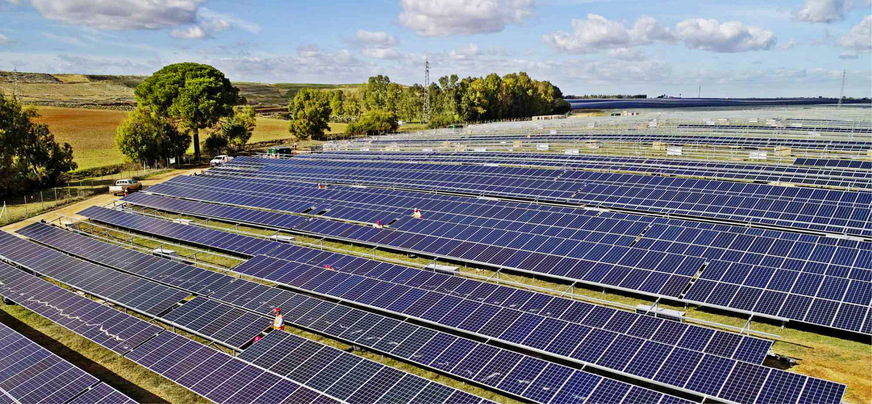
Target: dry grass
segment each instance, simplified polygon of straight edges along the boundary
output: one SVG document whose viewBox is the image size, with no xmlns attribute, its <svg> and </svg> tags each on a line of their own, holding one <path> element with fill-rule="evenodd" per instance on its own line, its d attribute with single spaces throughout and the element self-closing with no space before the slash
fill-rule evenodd
<svg viewBox="0 0 872 404">
<path fill-rule="evenodd" d="M 79 169 L 84 169 L 121 163 L 123 162 L 123 155 L 116 149 L 114 141 L 117 126 L 127 117 L 128 112 L 111 110 L 84 109 L 53 107 L 39 107 L 38 111 L 40 115 L 36 122 L 47 124 L 52 133 L 59 142 L 67 142 L 73 147 L 75 160 L 79 165 Z"/>
</svg>

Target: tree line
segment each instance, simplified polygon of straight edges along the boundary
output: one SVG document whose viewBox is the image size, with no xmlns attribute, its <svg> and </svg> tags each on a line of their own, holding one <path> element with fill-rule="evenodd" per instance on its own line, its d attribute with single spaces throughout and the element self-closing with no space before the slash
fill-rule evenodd
<svg viewBox="0 0 872 404">
<path fill-rule="evenodd" d="M 309 89 L 299 91 L 290 104 L 291 132 L 298 137 L 321 139 L 324 135 L 323 131 L 310 132 L 312 128 L 326 127 L 328 121 L 349 123 L 346 133 L 353 135 L 382 133 L 397 129 L 397 121 L 416 122 L 426 122 L 432 128 L 473 121 L 500 120 L 570 112 L 571 107 L 565 100 L 559 88 L 547 81 L 534 80 L 525 72 L 507 74 L 501 77 L 495 73 L 482 77 L 468 77 L 461 79 L 455 74 L 441 77 L 427 88 L 419 84 L 405 86 L 392 82 L 388 76 L 380 75 L 371 77 L 360 87 L 352 91 L 336 90 L 325 92 Z M 424 105 L 428 95 L 430 108 L 429 122 L 424 115 Z M 317 117 L 317 122 L 310 121 Z"/>
</svg>

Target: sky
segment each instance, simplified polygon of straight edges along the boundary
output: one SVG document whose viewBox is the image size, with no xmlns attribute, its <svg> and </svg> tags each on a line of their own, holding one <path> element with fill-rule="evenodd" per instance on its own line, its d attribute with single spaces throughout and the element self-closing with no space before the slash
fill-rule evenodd
<svg viewBox="0 0 872 404">
<path fill-rule="evenodd" d="M 232 81 L 332 83 L 358 83 L 375 74 L 385 74 L 401 84 L 423 83 L 425 57 L 431 62 L 431 80 L 456 72 L 460 77 L 524 71 L 536 79 L 552 81 L 566 94 L 639 94 L 696 97 L 748 97 L 839 96 L 843 69 L 847 71 L 845 96 L 872 97 L 872 0 L 385 0 L 0 0 L 0 70 L 31 72 L 147 75 L 172 62 L 206 62 L 223 71 Z"/>
</svg>

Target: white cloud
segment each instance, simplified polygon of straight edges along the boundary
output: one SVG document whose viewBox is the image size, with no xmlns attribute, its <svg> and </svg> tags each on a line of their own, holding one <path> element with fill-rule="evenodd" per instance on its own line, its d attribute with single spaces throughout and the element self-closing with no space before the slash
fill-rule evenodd
<svg viewBox="0 0 872 404">
<path fill-rule="evenodd" d="M 773 33 L 754 26 L 746 26 L 740 22 L 734 21 L 720 23 L 714 19 L 688 19 L 677 24 L 676 29 L 677 36 L 683 41 L 688 48 L 704 50 L 721 53 L 731 53 L 771 49 L 776 44 L 776 38 Z"/>
<path fill-rule="evenodd" d="M 851 0 L 805 0 L 805 6 L 797 11 L 795 16 L 797 20 L 806 22 L 819 23 L 828 23 L 843 20 L 845 16 L 845 12 L 851 7 Z"/>
<path fill-rule="evenodd" d="M 448 54 L 448 58 L 452 60 L 469 60 L 473 59 L 479 55 L 479 47 L 474 43 L 470 43 L 463 47 L 457 49 L 451 50 Z"/>
<path fill-rule="evenodd" d="M 376 32 L 363 30 L 359 30 L 353 39 L 346 41 L 353 45 L 358 46 L 362 46 L 361 55 L 365 57 L 377 59 L 398 59 L 403 57 L 403 54 L 398 51 L 394 48 L 398 43 L 395 37 L 384 32 Z"/>
<path fill-rule="evenodd" d="M 611 49 L 624 48 L 648 44 L 658 41 L 674 41 L 674 35 L 668 28 L 664 27 L 651 17 L 643 17 L 637 20 L 632 28 L 626 27 L 623 23 L 609 20 L 602 16 L 589 13 L 586 20 L 576 19 L 572 20 L 573 33 L 569 33 L 561 31 L 545 35 L 543 41 L 556 49 L 572 53 L 590 53 L 605 49 Z"/>
<path fill-rule="evenodd" d="M 859 57 L 858 53 L 850 51 L 849 51 L 841 53 L 838 57 L 840 59 L 858 59 Z"/>
<path fill-rule="evenodd" d="M 778 50 L 787 50 L 791 49 L 797 45 L 797 42 L 793 39 L 791 38 L 788 42 L 777 46 Z"/>
<path fill-rule="evenodd" d="M 851 29 L 848 33 L 838 40 L 839 45 L 848 49 L 859 52 L 867 52 L 872 51 L 872 15 L 869 15 Z"/>
<path fill-rule="evenodd" d="M 237 27 L 251 33 L 258 34 L 262 28 L 258 24 L 223 13 L 219 13 L 205 7 L 200 7 L 197 13 L 198 19 L 202 21 L 221 21 L 227 24 L 227 27 Z"/>
<path fill-rule="evenodd" d="M 9 38 L 5 35 L 1 33 L 0 34 L 0 45 L 9 44 L 14 42 L 13 40 Z"/>
<path fill-rule="evenodd" d="M 615 48 L 617 49 L 612 49 L 606 54 L 612 58 L 622 60 L 640 60 L 645 58 L 644 54 L 636 48 Z"/>
<path fill-rule="evenodd" d="M 398 42 L 395 37 L 384 32 L 375 32 L 363 30 L 358 30 L 355 36 L 355 42 L 366 45 L 384 48 L 396 46 Z"/>
<path fill-rule="evenodd" d="M 196 26 L 191 26 L 184 29 L 175 29 L 171 31 L 171 36 L 181 39 L 199 39 L 206 38 L 208 34 L 205 29 L 198 25 L 194 25 Z"/>
<path fill-rule="evenodd" d="M 361 50 L 361 54 L 366 57 L 377 59 L 398 59 L 403 56 L 400 52 L 393 48 L 366 47 Z"/>
<path fill-rule="evenodd" d="M 199 6 L 204 0 L 41 0 L 31 0 L 32 5 L 46 18 L 70 24 L 88 26 L 100 29 L 114 30 L 137 29 L 158 29 L 186 24 L 194 23 Z"/>
<path fill-rule="evenodd" d="M 533 0 L 400 0 L 401 10 L 398 21 L 403 25 L 414 30 L 418 35 L 427 36 L 467 35 L 483 33 L 501 32 L 507 24 L 520 24 L 533 13 Z"/>
</svg>

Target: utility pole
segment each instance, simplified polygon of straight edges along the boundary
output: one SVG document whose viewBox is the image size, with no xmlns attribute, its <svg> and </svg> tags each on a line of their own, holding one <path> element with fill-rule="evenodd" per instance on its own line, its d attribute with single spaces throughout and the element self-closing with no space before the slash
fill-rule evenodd
<svg viewBox="0 0 872 404">
<path fill-rule="evenodd" d="M 845 83 L 846 79 L 846 69 L 844 69 L 843 72 L 841 83 L 841 87 L 839 99 L 837 108 L 841 108 L 844 96 Z"/>
<path fill-rule="evenodd" d="M 429 123 L 430 119 L 430 94 L 429 89 L 430 79 L 430 75 L 429 56 L 426 56 L 425 61 L 425 67 L 424 90 L 424 98 L 425 96 L 423 107 L 423 118 L 426 123 Z"/>
</svg>

